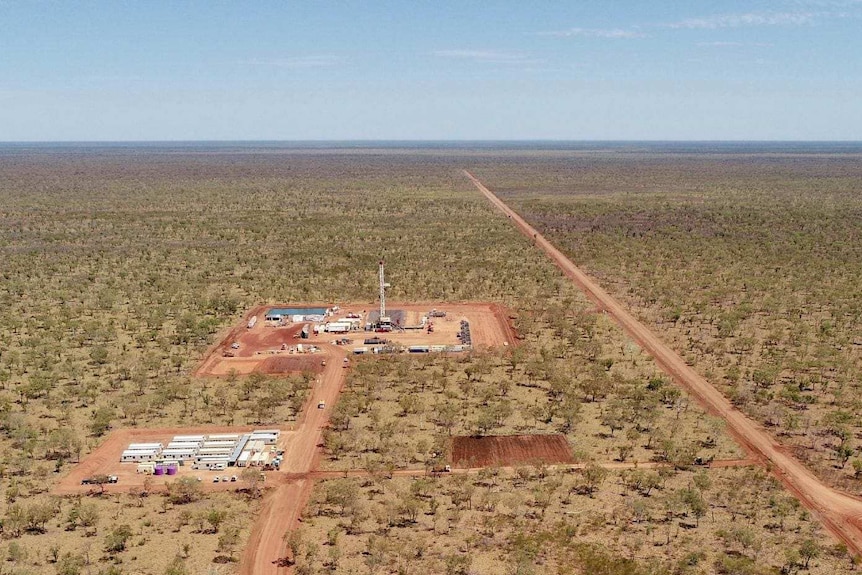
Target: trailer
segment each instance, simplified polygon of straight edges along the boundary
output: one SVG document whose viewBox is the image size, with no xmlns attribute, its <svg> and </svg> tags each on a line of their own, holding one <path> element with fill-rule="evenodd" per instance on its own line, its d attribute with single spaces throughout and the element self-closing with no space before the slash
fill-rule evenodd
<svg viewBox="0 0 862 575">
<path fill-rule="evenodd" d="M 192 442 L 203 443 L 207 437 L 203 435 L 177 435 L 172 438 L 172 442 Z"/>
<path fill-rule="evenodd" d="M 196 442 L 170 442 L 164 449 L 195 449 L 195 450 L 200 448 L 200 444 Z"/>
<path fill-rule="evenodd" d="M 211 434 L 206 437 L 206 441 L 220 441 L 233 440 L 235 441 L 240 439 L 241 434 Z"/>
<path fill-rule="evenodd" d="M 351 323 L 345 322 L 332 322 L 326 324 L 325 328 L 327 332 L 332 333 L 348 333 L 351 329 Z"/>
<path fill-rule="evenodd" d="M 176 449 L 167 449 L 162 452 L 162 457 L 183 461 L 194 459 L 198 453 L 197 449 L 180 448 Z"/>
<path fill-rule="evenodd" d="M 278 434 L 260 434 L 254 433 L 250 439 L 254 441 L 262 441 L 266 445 L 274 445 L 278 440 Z"/>
<path fill-rule="evenodd" d="M 127 450 L 142 450 L 159 449 L 163 448 L 163 443 L 131 443 L 127 448 Z"/>
<path fill-rule="evenodd" d="M 248 442 L 246 446 L 246 450 L 254 452 L 263 451 L 265 448 L 265 444 L 263 440 L 254 439 L 250 436 Z"/>
<path fill-rule="evenodd" d="M 232 449 L 233 449 L 236 444 L 236 439 L 232 440 L 220 441 L 205 441 L 203 445 L 201 445 L 201 449 L 222 449 L 226 447 Z"/>
<path fill-rule="evenodd" d="M 309 324 L 305 324 L 302 328 L 300 332 L 300 337 L 303 339 L 308 339 L 310 334 Z"/>
<path fill-rule="evenodd" d="M 253 316 L 249 321 L 247 325 L 247 329 L 252 329 L 256 324 L 258 319 L 257 316 Z"/>
<path fill-rule="evenodd" d="M 154 461 L 159 455 L 159 450 L 153 449 L 151 450 L 126 450 L 122 452 L 120 462 L 141 462 Z"/>
<path fill-rule="evenodd" d="M 226 458 L 211 458 L 207 459 L 204 459 L 197 461 L 192 465 L 192 469 L 197 470 L 223 470 L 227 468 L 228 462 Z"/>
</svg>

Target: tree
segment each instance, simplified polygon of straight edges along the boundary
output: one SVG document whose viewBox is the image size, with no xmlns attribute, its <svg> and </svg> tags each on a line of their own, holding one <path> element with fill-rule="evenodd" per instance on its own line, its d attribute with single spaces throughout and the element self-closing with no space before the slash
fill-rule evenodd
<svg viewBox="0 0 862 575">
<path fill-rule="evenodd" d="M 246 487 L 246 489 L 250 496 L 257 498 L 260 494 L 261 473 L 258 468 L 252 467 L 245 467 L 240 475 L 240 479 Z"/>
<path fill-rule="evenodd" d="M 111 554 L 115 554 L 125 550 L 128 539 L 133 535 L 129 525 L 123 524 L 110 531 L 106 538 L 105 547 L 105 551 Z"/>
<path fill-rule="evenodd" d="M 582 490 L 592 498 L 593 494 L 604 481 L 608 474 L 607 470 L 593 462 L 589 462 L 582 471 L 582 476 L 584 481 Z"/>
<path fill-rule="evenodd" d="M 103 435 L 110 427 L 111 421 L 114 416 L 113 410 L 107 407 L 100 407 L 94 412 L 90 428 L 91 433 L 97 437 Z"/>
<path fill-rule="evenodd" d="M 206 520 L 210 525 L 212 529 L 212 533 L 218 533 L 220 525 L 224 522 L 228 515 L 227 511 L 212 507 L 206 513 Z"/>
<path fill-rule="evenodd" d="M 201 487 L 198 481 L 193 477 L 183 477 L 167 484 L 167 498 L 170 503 L 180 505 L 190 503 L 197 500 L 200 496 L 201 492 Z"/>
<path fill-rule="evenodd" d="M 234 527 L 227 528 L 220 536 L 218 540 L 217 551 L 221 553 L 227 553 L 232 560 L 239 542 L 239 529 Z"/>
<path fill-rule="evenodd" d="M 799 552 L 800 556 L 804 559 L 804 568 L 808 570 L 810 560 L 819 557 L 820 553 L 820 546 L 812 539 L 807 539 L 800 545 Z"/>
</svg>

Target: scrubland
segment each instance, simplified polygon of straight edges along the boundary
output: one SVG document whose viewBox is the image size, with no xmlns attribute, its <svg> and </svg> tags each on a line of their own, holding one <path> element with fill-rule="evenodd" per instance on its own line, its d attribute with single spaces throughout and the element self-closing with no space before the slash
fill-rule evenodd
<svg viewBox="0 0 862 575">
<path fill-rule="evenodd" d="M 469 166 L 538 223 L 546 216 L 573 223 L 585 209 L 614 211 L 626 194 L 571 195 L 570 181 L 604 182 L 603 172 L 634 185 L 641 169 L 658 182 L 676 181 L 678 168 L 612 169 L 601 163 L 581 181 L 566 154 L 380 150 L 121 148 L 4 149 L 0 156 L 0 490 L 0 573 L 231 573 L 260 501 L 246 492 L 205 494 L 192 485 L 176 484 L 171 492 L 58 498 L 48 495 L 52 484 L 115 427 L 208 424 L 269 424 L 293 421 L 306 396 L 307 376 L 195 378 L 191 375 L 204 353 L 250 307 L 273 302 L 375 302 L 377 260 L 386 257 L 391 299 L 401 301 L 493 301 L 510 309 L 523 344 L 509 350 L 480 350 L 463 357 L 384 358 L 355 365 L 326 441 L 326 467 L 371 469 L 371 478 L 320 482 L 304 528 L 293 539 L 297 572 L 569 572 L 646 573 L 770 573 L 783 567 L 826 573 L 843 569 L 848 558 L 791 499 L 755 468 L 705 469 L 693 465 L 695 458 L 742 456 L 720 427 L 681 393 L 541 255 L 481 198 L 458 171 Z M 849 329 L 855 249 L 846 209 L 853 209 L 853 166 L 842 165 L 832 176 L 812 175 L 804 181 L 822 187 L 822 201 L 806 201 L 800 183 L 791 202 L 779 190 L 801 167 L 780 166 L 704 190 L 697 201 L 678 186 L 668 199 L 655 190 L 629 196 L 629 208 L 725 222 L 698 240 L 703 247 L 739 242 L 737 275 L 709 275 L 710 265 L 729 261 L 716 246 L 703 259 L 683 250 L 690 238 L 646 240 L 598 227 L 595 234 L 543 227 L 582 263 L 580 242 L 593 247 L 587 267 L 656 323 L 705 375 L 720 379 L 748 410 L 783 409 L 774 424 L 831 468 L 837 442 L 856 448 L 852 398 L 855 349 Z M 583 462 L 652 461 L 667 467 L 640 472 L 563 472 L 535 466 L 453 477 L 387 479 L 388 469 L 422 467 L 442 460 L 449 435 L 514 433 L 565 433 L 577 458 Z M 796 241 L 793 273 L 802 273 L 804 256 L 819 254 L 789 299 L 793 275 L 772 269 L 780 242 L 761 256 L 748 242 L 718 232 L 754 217 L 745 233 L 754 234 L 770 201 L 780 206 L 764 235 Z M 797 210 L 798 234 L 781 225 L 782 210 Z M 342 490 L 358 503 L 357 520 L 332 492 Z M 837 413 L 834 434 L 817 434 L 827 413 Z M 730 321 L 725 342 L 706 310 Z M 690 283 L 675 288 L 673 269 L 689 267 Z M 818 359 L 801 380 L 790 378 L 800 362 Z M 815 240 L 825 233 L 842 245 L 822 250 Z M 853 453 L 836 473 L 852 482 Z M 709 189 L 737 189 L 724 204 Z M 784 286 L 778 297 L 760 297 L 773 282 Z M 781 308 L 780 321 L 769 321 L 767 304 Z M 696 211 L 712 202 L 723 206 L 717 213 Z M 646 265 L 660 252 L 666 267 Z M 605 262 L 625 262 L 625 275 Z M 720 181 L 720 164 L 706 171 Z"/>
</svg>

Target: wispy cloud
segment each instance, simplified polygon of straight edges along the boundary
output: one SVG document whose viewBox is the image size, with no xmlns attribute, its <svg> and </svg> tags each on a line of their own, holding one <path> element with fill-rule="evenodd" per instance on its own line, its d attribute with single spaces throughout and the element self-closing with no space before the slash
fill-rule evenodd
<svg viewBox="0 0 862 575">
<path fill-rule="evenodd" d="M 253 59 L 247 62 L 253 65 L 275 67 L 289 69 L 318 68 L 335 66 L 344 63 L 343 59 L 335 56 L 327 55 L 308 55 L 306 56 L 297 56 L 280 58 L 262 59 Z"/>
<path fill-rule="evenodd" d="M 770 47 L 775 45 L 771 43 L 751 42 L 721 41 L 712 41 L 710 42 L 698 42 L 696 46 L 705 47 Z"/>
<path fill-rule="evenodd" d="M 499 64 L 514 65 L 541 64 L 545 60 L 538 59 L 524 53 L 516 52 L 510 52 L 491 50 L 475 50 L 451 49 L 449 50 L 439 50 L 432 52 L 434 56 L 451 59 L 463 60 L 486 64 Z"/>
<path fill-rule="evenodd" d="M 617 28 L 609 29 L 596 29 L 575 27 L 564 30 L 544 32 L 540 33 L 540 35 L 559 37 L 576 37 L 595 38 L 618 39 L 630 39 L 647 37 L 640 31 Z"/>
<path fill-rule="evenodd" d="M 717 15 L 700 18 L 691 18 L 675 22 L 664 24 L 663 27 L 675 29 L 708 29 L 731 28 L 758 26 L 798 26 L 810 24 L 817 18 L 818 13 L 806 11 L 791 12 L 751 13 Z"/>
</svg>

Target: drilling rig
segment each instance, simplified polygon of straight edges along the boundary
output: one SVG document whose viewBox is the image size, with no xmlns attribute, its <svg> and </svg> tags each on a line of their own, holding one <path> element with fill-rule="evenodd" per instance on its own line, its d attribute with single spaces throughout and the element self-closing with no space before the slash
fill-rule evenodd
<svg viewBox="0 0 862 575">
<path fill-rule="evenodd" d="M 391 331 L 391 318 L 386 315 L 385 294 L 385 288 L 389 287 L 389 284 L 385 282 L 384 269 L 384 261 L 380 259 L 379 266 L 379 296 L 380 304 L 378 325 L 376 326 L 378 331 Z"/>
</svg>

